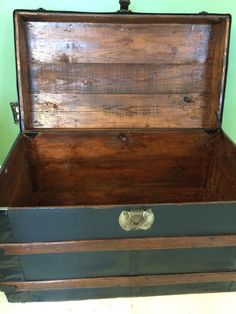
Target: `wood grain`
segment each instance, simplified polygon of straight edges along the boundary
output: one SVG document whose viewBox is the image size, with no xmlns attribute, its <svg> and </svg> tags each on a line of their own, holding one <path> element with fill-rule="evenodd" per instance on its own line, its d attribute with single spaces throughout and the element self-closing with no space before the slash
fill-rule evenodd
<svg viewBox="0 0 236 314">
<path fill-rule="evenodd" d="M 34 63 L 94 63 L 175 63 L 198 62 L 202 63 L 206 61 L 208 50 L 208 43 L 212 28 L 212 24 L 196 25 L 194 27 L 190 24 L 174 24 L 144 23 L 140 19 L 140 24 L 108 23 L 78 23 L 28 22 L 25 26 L 27 33 L 29 44 L 30 61 Z"/>
<path fill-rule="evenodd" d="M 168 156 L 172 156 L 176 158 L 191 156 L 195 153 L 199 156 L 208 156 L 208 149 L 212 149 L 214 145 L 214 138 L 201 130 L 118 130 L 97 130 L 91 131 L 83 130 L 75 132 L 63 131 L 43 132 L 33 139 L 28 139 L 28 148 L 33 159 L 47 159 L 67 161 L 87 161 L 91 159 L 114 160 L 122 160 L 131 161 L 136 160 L 164 159 Z"/>
<path fill-rule="evenodd" d="M 236 200 L 236 184 L 235 180 L 236 174 L 236 145 L 232 143 L 230 139 L 222 132 L 218 134 L 216 146 L 212 157 L 211 164 L 209 171 L 208 180 L 206 191 L 206 199 L 225 200 L 223 201 L 232 200 Z"/>
<path fill-rule="evenodd" d="M 235 282 L 236 280 L 236 272 L 219 272 L 217 273 L 199 273 L 181 274 L 163 275 L 141 276 L 117 277 L 90 278 L 76 279 L 63 280 L 43 281 L 38 281 L 18 282 L 14 281 L 8 282 L 0 282 L 0 286 L 12 286 L 16 287 L 16 291 L 32 291 L 64 289 L 92 288 L 113 287 L 133 287 L 140 286 L 144 287 L 151 286 L 174 285 L 179 284 L 204 283 Z"/>
<path fill-rule="evenodd" d="M 61 197 L 68 193 L 73 194 L 81 204 L 96 204 L 97 201 L 100 204 L 112 202 L 132 203 L 134 202 L 143 203 L 152 201 L 157 202 L 167 198 L 171 201 L 183 199 L 193 199 L 193 194 L 198 194 L 195 196 L 198 200 L 201 194 L 200 190 L 205 182 L 205 176 L 207 165 L 207 160 L 200 160 L 201 170 L 195 168 L 196 161 L 191 163 L 186 160 L 186 164 L 183 160 L 177 162 L 169 159 L 161 161 L 138 162 L 139 168 L 133 162 L 130 166 L 129 162 L 121 162 L 117 161 L 114 166 L 114 161 L 107 162 L 96 161 L 88 166 L 74 163 L 54 164 L 50 161 L 37 166 L 38 191 L 43 197 L 43 203 L 52 201 L 52 197 Z M 48 190 L 51 196 L 47 198 Z"/>
<path fill-rule="evenodd" d="M 38 203 L 42 206 L 94 206 L 98 205 L 99 206 L 115 204 L 134 204 L 177 203 L 182 203 L 201 202 L 204 189 L 200 187 L 167 186 L 163 187 L 159 185 L 150 186 L 146 185 L 142 187 L 133 187 L 129 188 L 127 185 L 114 191 L 112 184 L 109 188 L 100 190 L 98 186 L 95 190 L 84 190 L 81 188 L 80 192 L 73 190 L 58 191 L 55 189 L 51 191 L 38 190 Z"/>
<path fill-rule="evenodd" d="M 143 238 L 119 239 L 91 240 L 70 241 L 50 242 L 19 243 L 0 243 L 0 249 L 3 249 L 6 256 L 13 255 L 43 254 L 67 253 L 82 252 L 112 251 L 149 250 L 181 249 L 205 248 L 216 247 L 225 247 L 236 246 L 236 235 L 227 235 L 225 236 L 218 236 L 172 237 Z"/>
<path fill-rule="evenodd" d="M 206 102 L 210 101 L 210 94 L 204 94 L 128 94 L 61 94 L 46 93 L 42 94 L 31 94 L 32 107 L 31 112 L 32 121 L 30 122 L 32 127 L 55 128 L 70 128 L 87 127 L 88 122 L 91 128 L 127 128 L 131 127 L 136 128 L 152 128 L 158 125 L 164 128 L 185 127 L 199 127 L 199 124 L 207 128 L 210 113 L 206 107 Z"/>
<path fill-rule="evenodd" d="M 214 139 L 202 131 L 184 131 L 172 132 L 167 130 L 158 132 L 152 131 L 97 131 L 91 132 L 84 131 L 76 132 L 63 132 L 43 133 L 33 139 L 28 139 L 28 152 L 31 159 L 35 180 L 35 189 L 38 193 L 38 198 L 41 205 L 97 205 L 144 203 L 171 202 L 194 201 L 201 201 L 207 173 L 211 152 L 214 146 Z"/>
<path fill-rule="evenodd" d="M 99 93 L 111 94 L 124 93 L 131 94 L 136 93 L 140 94 L 161 93 L 165 94 L 180 93 L 193 93 L 197 92 L 202 93 L 207 92 L 207 80 L 211 80 L 206 71 L 207 66 L 204 64 L 194 63 L 172 64 L 164 64 L 160 65 L 152 64 L 117 64 L 83 63 L 79 64 L 73 63 L 63 63 L 59 65 L 51 63 L 46 64 L 42 63 L 32 64 L 30 71 L 31 79 L 31 93 L 51 93 L 56 94 L 67 93 L 90 94 Z"/>
<path fill-rule="evenodd" d="M 222 16 L 174 15 L 129 15 L 65 14 L 41 13 L 17 12 L 15 16 L 17 35 L 17 58 L 21 59 L 18 67 L 22 114 L 22 127 L 29 129 L 66 128 L 70 129 L 95 128 L 218 128 L 216 114 L 222 103 L 228 43 L 226 39 L 229 29 L 230 18 L 226 15 Z M 40 102 L 34 100 L 40 97 Z"/>
<path fill-rule="evenodd" d="M 138 203 L 143 204 L 153 203 L 217 201 L 235 201 L 236 189 L 234 179 L 236 172 L 234 158 L 236 158 L 236 148 L 224 134 L 209 135 L 201 131 L 175 131 L 168 130 L 158 131 L 132 131 L 128 130 L 106 131 L 88 131 L 73 132 L 44 132 L 32 139 L 25 136 L 20 138 L 11 153 L 8 161 L 2 170 L 0 177 L 1 190 L 0 195 L 1 206 L 5 207 L 12 206 L 62 206 L 128 204 Z"/>
<path fill-rule="evenodd" d="M 27 121 L 30 116 L 30 110 L 31 106 L 30 97 L 30 87 L 29 70 L 27 62 L 28 56 L 28 49 L 27 38 L 24 20 L 19 15 L 15 14 L 14 16 L 15 44 L 16 61 L 17 73 L 17 84 L 19 97 L 20 115 L 20 122 L 21 130 L 24 131 Z"/>
<path fill-rule="evenodd" d="M 224 20 L 220 23 L 215 26 L 214 30 L 214 34 L 211 38 L 212 44 L 215 48 L 212 50 L 214 63 L 212 69 L 212 79 L 210 83 L 209 90 L 212 94 L 211 102 L 210 106 L 212 109 L 209 117 L 211 120 L 210 124 L 213 125 L 214 123 L 216 127 L 219 127 L 219 123 L 222 119 L 222 110 L 225 91 L 224 87 L 226 83 L 227 62 L 229 46 L 230 23 L 230 18 Z M 217 122 L 216 117 L 218 120 Z"/>
<path fill-rule="evenodd" d="M 194 21 L 197 25 L 200 24 L 215 24 L 219 23 L 227 17 L 229 18 L 229 15 L 223 14 L 211 14 L 209 15 L 201 14 L 152 14 L 154 13 L 149 14 L 135 13 L 135 15 L 129 14 L 124 15 L 115 13 L 105 13 L 107 14 L 93 12 L 95 13 L 62 12 L 36 11 L 28 11 L 18 10 L 14 12 L 17 17 L 22 18 L 26 21 L 49 22 L 61 22 L 65 23 L 70 22 L 74 22 L 78 23 L 82 22 L 86 23 L 119 23 L 136 24 L 140 24 L 141 22 L 149 24 L 155 23 L 168 24 L 182 23 L 185 24 L 192 24 Z"/>
<path fill-rule="evenodd" d="M 24 150 L 24 138 L 21 134 L 17 139 L 14 145 L 11 150 L 7 159 L 1 170 L 0 175 L 0 207 L 17 206 L 24 206 L 31 205 L 35 204 L 35 196 L 33 192 L 30 169 L 30 165 L 29 161 L 26 156 Z"/>
</svg>

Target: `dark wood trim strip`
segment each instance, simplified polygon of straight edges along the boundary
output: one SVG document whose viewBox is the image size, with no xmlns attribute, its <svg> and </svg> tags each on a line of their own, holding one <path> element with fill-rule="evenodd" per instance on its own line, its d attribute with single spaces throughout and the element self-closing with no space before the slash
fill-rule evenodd
<svg viewBox="0 0 236 314">
<path fill-rule="evenodd" d="M 85 252 L 103 251 L 126 250 L 141 250 L 176 249 L 187 248 L 185 249 L 211 247 L 223 247 L 236 246 L 236 235 L 227 235 L 223 236 L 205 236 L 183 237 L 166 237 L 144 238 L 116 239 L 92 240 L 69 241 L 57 242 L 45 242 L 23 243 L 0 243 L 0 250 L 4 251 L 6 255 L 18 255 L 37 254 L 60 253 Z"/>
<path fill-rule="evenodd" d="M 171 285 L 182 284 L 192 284 L 228 282 L 236 281 L 236 272 L 223 272 L 219 273 L 196 273 L 186 274 L 164 275 L 141 276 L 119 277 L 88 278 L 63 280 L 43 281 L 15 282 L 0 282 L 0 289 L 2 287 L 11 286 L 15 287 L 17 291 L 28 291 L 43 290 L 66 289 L 94 288 L 120 287 L 151 286 Z"/>
</svg>

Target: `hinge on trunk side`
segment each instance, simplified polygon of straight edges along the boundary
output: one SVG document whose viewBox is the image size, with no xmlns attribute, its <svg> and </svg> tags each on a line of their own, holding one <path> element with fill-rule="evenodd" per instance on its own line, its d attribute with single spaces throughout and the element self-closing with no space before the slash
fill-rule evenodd
<svg viewBox="0 0 236 314">
<path fill-rule="evenodd" d="M 1 248 L 0 251 L 0 257 L 5 255 L 5 250 Z"/>
<path fill-rule="evenodd" d="M 17 102 L 10 102 L 10 104 L 13 116 L 14 122 L 15 124 L 19 124 L 20 118 L 20 114 L 19 103 Z"/>
<path fill-rule="evenodd" d="M 119 2 L 120 6 L 120 10 L 116 12 L 119 13 L 131 13 L 130 9 L 129 11 L 129 6 L 131 1 L 129 0 L 120 0 Z"/>
<path fill-rule="evenodd" d="M 210 14 L 206 11 L 202 11 L 198 13 L 201 15 L 206 15 Z"/>
<path fill-rule="evenodd" d="M 41 7 L 36 10 L 37 11 L 43 12 L 47 10 Z"/>
</svg>

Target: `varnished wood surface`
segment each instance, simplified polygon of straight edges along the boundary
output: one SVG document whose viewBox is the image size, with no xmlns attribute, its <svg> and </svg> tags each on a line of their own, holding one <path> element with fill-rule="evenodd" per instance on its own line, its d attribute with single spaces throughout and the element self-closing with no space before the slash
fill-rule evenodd
<svg viewBox="0 0 236 314">
<path fill-rule="evenodd" d="M 192 156 L 194 152 L 199 156 L 207 156 L 206 150 L 213 148 L 215 143 L 214 136 L 210 136 L 202 130 L 127 130 L 102 130 L 88 131 L 86 130 L 74 132 L 66 131 L 62 132 L 58 131 L 40 133 L 32 139 L 26 137 L 28 153 L 31 153 L 31 157 L 34 161 L 39 160 L 55 160 L 63 162 L 69 160 L 78 159 L 81 161 L 87 162 L 98 159 L 108 160 L 121 160 L 125 161 L 140 160 L 152 160 L 156 159 L 161 160 L 171 156 L 177 159 L 183 157 L 187 157 Z"/>
<path fill-rule="evenodd" d="M 35 199 L 33 191 L 30 170 L 30 165 L 29 161 L 26 156 L 24 150 L 24 136 L 19 136 L 10 152 L 8 157 L 0 172 L 0 207 L 17 206 L 26 206 L 30 205 L 35 204 Z"/>
<path fill-rule="evenodd" d="M 92 127 L 98 127 L 97 118 L 99 115 L 102 122 L 99 126 L 104 127 L 115 128 L 119 127 L 126 128 L 139 126 L 145 128 L 155 127 L 157 124 L 167 128 L 177 127 L 181 127 L 187 114 L 189 118 L 185 122 L 185 127 L 198 127 L 199 123 L 206 124 L 210 113 L 205 107 L 205 103 L 210 100 L 210 94 L 205 94 L 199 95 L 198 93 L 176 94 L 80 94 L 74 94 L 76 93 L 66 94 L 45 93 L 43 94 L 31 94 L 32 105 L 31 114 L 35 124 L 39 127 L 52 127 L 57 128 L 58 124 L 62 127 L 76 128 L 82 126 L 86 127 L 88 122 Z M 205 110 L 205 114 L 201 115 L 203 110 Z M 172 116 L 173 120 L 168 117 Z"/>
<path fill-rule="evenodd" d="M 217 127 L 220 127 L 219 123 L 215 120 L 217 116 L 217 112 L 219 113 L 223 108 L 223 101 L 224 97 L 226 80 L 227 62 L 229 46 L 230 23 L 231 23 L 229 19 L 225 19 L 215 27 L 215 35 L 212 40 L 216 43 L 216 36 L 218 41 L 215 48 L 212 49 L 214 63 L 213 64 L 211 75 L 212 77 L 209 88 L 212 92 L 211 104 L 210 108 L 215 108 L 211 112 L 209 118 L 211 122 L 208 123 L 211 125 L 216 122 Z M 223 119 L 219 116 L 219 120 Z"/>
<path fill-rule="evenodd" d="M 112 287 L 116 287 L 153 286 L 171 285 L 180 284 L 203 283 L 208 283 L 213 282 L 217 283 L 222 282 L 236 282 L 236 272 L 219 272 L 217 273 L 199 273 L 181 274 L 163 275 L 141 276 L 117 277 L 90 278 L 76 279 L 63 280 L 43 281 L 37 281 L 19 282 L 14 281 L 8 282 L 0 282 L 0 290 L 2 286 L 12 286 L 16 288 L 16 291 L 31 291 L 65 289 L 92 288 Z"/>
<path fill-rule="evenodd" d="M 115 251 L 145 250 L 185 249 L 219 247 L 225 247 L 236 246 L 236 235 L 229 235 L 225 236 L 218 236 L 172 237 L 145 238 L 115 239 L 93 240 L 68 241 L 52 242 L 17 243 L 0 243 L 0 249 L 4 250 L 4 255 L 17 255 L 40 254 L 70 253 L 77 252 Z"/>
<path fill-rule="evenodd" d="M 66 128 L 70 129 L 83 128 L 192 128 L 217 127 L 216 113 L 222 95 L 228 43 L 226 39 L 229 31 L 229 16 L 191 16 L 125 15 L 59 14 L 57 18 L 54 13 L 18 13 L 16 15 L 16 28 L 19 35 L 16 39 L 18 64 L 20 93 L 25 100 L 23 107 L 26 129 L 49 128 Z M 25 66 L 29 70 L 25 74 Z M 29 51 L 25 52 L 25 45 Z"/>
<path fill-rule="evenodd" d="M 25 21 L 50 22 L 73 22 L 80 23 L 78 22 L 103 23 L 119 23 L 136 24 L 140 24 L 140 17 L 144 23 L 161 23 L 165 24 L 174 23 L 179 23 L 190 24 L 194 21 L 197 24 L 208 24 L 206 23 L 216 24 L 221 22 L 225 20 L 226 18 L 229 19 L 229 15 L 225 14 L 183 14 L 144 14 L 140 14 L 136 13 L 134 17 L 132 14 L 128 14 L 106 13 L 107 14 L 99 13 L 85 13 L 61 11 L 41 11 L 29 10 L 25 11 L 21 10 L 15 10 L 15 16 L 21 18 L 23 17 Z"/>
<path fill-rule="evenodd" d="M 20 125 L 23 132 L 27 121 L 30 115 L 31 102 L 30 101 L 30 82 L 28 74 L 28 63 L 27 65 L 28 51 L 26 33 L 24 25 L 24 19 L 22 19 L 17 15 L 14 16 L 15 34 L 15 49 L 16 57 L 17 79 L 17 83 L 19 99 L 20 111 Z"/>
<path fill-rule="evenodd" d="M 207 73 L 205 73 L 205 64 L 166 64 L 162 65 L 150 64 L 118 64 L 114 63 L 110 64 L 91 63 L 87 64 L 83 63 L 78 64 L 68 63 L 63 63 L 59 65 L 51 63 L 47 64 L 33 64 L 30 70 L 32 80 L 30 93 L 44 94 L 45 93 L 61 94 L 66 93 L 70 95 L 71 93 L 82 94 L 154 94 L 158 93 L 162 94 L 195 93 L 199 91 L 202 93 L 207 93 Z M 87 110 L 91 109 L 88 106 Z"/>
<path fill-rule="evenodd" d="M 207 188 L 206 193 L 206 198 L 212 198 L 218 201 L 221 200 L 227 201 L 228 200 L 236 200 L 236 180 L 235 182 L 236 174 L 236 147 L 224 133 L 218 134 L 217 141 L 214 152 L 212 156 L 211 165 L 209 171 Z"/>
<path fill-rule="evenodd" d="M 176 24 L 174 29 L 172 24 L 143 23 L 141 18 L 139 24 L 109 23 L 88 23 L 84 22 L 72 23 L 57 23 L 53 22 L 43 23 L 28 22 L 25 26 L 28 35 L 30 56 L 31 60 L 35 63 L 58 63 L 58 65 L 65 63 L 122 63 L 141 64 L 146 63 L 153 64 L 205 62 L 207 57 L 203 53 L 208 45 L 208 39 L 212 30 L 211 24 L 199 24 L 194 27 L 190 24 Z"/>
<path fill-rule="evenodd" d="M 201 131 L 180 131 L 174 132 L 166 130 L 157 132 L 145 131 L 100 131 L 94 132 L 64 132 L 42 133 L 32 139 L 27 139 L 28 143 L 27 147 L 30 158 L 35 179 L 35 189 L 38 195 L 39 205 L 68 205 L 98 205 L 170 202 L 201 201 L 211 154 L 214 144 L 214 138 Z"/>
<path fill-rule="evenodd" d="M 109 132 L 100 130 L 95 132 L 44 132 L 34 138 L 22 137 L 12 151 L 7 164 L 1 173 L 0 178 L 1 191 L 0 196 L 1 206 L 55 206 L 94 205 L 166 203 L 221 201 L 235 201 L 236 190 L 234 180 L 236 172 L 235 162 L 236 148 L 224 135 L 210 136 L 206 133 L 201 131 L 138 131 L 122 130 Z"/>
</svg>

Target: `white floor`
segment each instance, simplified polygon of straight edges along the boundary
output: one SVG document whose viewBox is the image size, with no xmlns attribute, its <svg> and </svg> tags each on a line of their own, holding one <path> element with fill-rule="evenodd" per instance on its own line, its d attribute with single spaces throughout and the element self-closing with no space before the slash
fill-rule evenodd
<svg viewBox="0 0 236 314">
<path fill-rule="evenodd" d="M 0 314 L 42 314 L 55 313 L 60 314 L 64 313 L 95 314 L 172 314 L 236 314 L 236 293 L 224 293 L 206 294 L 190 295 L 168 296 L 137 298 L 127 298 L 99 300 L 80 301 L 74 302 L 28 303 L 8 303 L 3 293 L 0 293 Z"/>
</svg>

